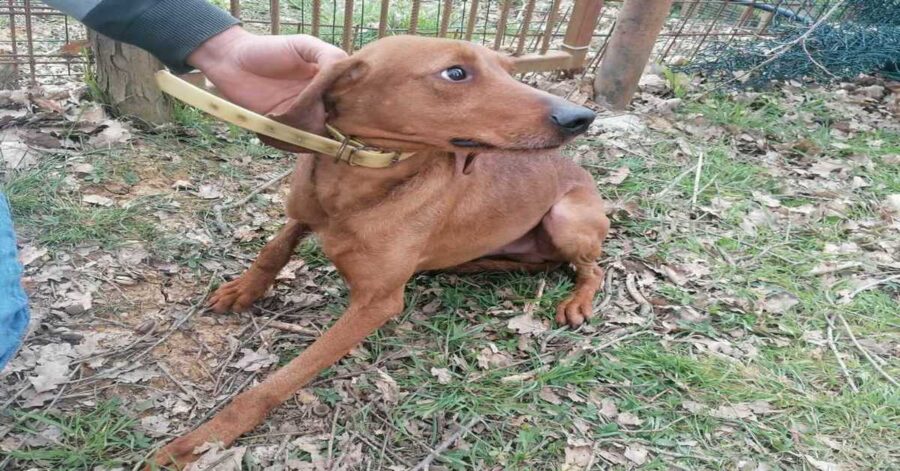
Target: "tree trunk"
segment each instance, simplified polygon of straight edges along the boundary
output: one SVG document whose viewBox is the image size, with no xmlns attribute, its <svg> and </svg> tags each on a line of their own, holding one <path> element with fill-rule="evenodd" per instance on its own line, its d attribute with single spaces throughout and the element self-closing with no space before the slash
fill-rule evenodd
<svg viewBox="0 0 900 471">
<path fill-rule="evenodd" d="M 89 30 L 89 38 L 95 61 L 95 78 L 98 89 L 116 115 L 134 117 L 152 125 L 164 124 L 172 121 L 172 105 L 155 84 L 154 73 L 163 68 L 162 63 L 148 53 L 133 46 L 115 41 L 98 33 Z"/>
<path fill-rule="evenodd" d="M 623 110 L 627 107 L 638 87 L 638 83 L 651 54 L 656 40 L 663 27 L 674 0 L 626 0 L 618 16 L 614 30 L 606 48 L 606 53 L 601 63 L 594 83 L 595 101 L 603 103 L 616 110 Z"/>
</svg>

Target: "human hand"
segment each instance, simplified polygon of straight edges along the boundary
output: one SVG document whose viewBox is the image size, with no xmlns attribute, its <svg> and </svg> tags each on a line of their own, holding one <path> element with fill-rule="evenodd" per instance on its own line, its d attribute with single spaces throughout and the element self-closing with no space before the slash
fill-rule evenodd
<svg viewBox="0 0 900 471">
<path fill-rule="evenodd" d="M 347 57 L 344 51 L 314 37 L 305 35 L 267 36 L 253 34 L 236 25 L 209 39 L 188 56 L 187 63 L 203 72 L 223 96 L 236 104 L 264 115 L 285 111 L 291 103 L 312 80 L 321 68 Z M 308 112 L 324 123 L 325 117 L 324 104 L 320 103 Z"/>
</svg>

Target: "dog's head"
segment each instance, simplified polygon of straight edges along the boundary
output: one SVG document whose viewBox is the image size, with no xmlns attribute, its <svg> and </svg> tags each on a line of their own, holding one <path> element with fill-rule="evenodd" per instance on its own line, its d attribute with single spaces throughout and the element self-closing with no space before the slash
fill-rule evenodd
<svg viewBox="0 0 900 471">
<path fill-rule="evenodd" d="M 272 117 L 287 124 L 314 132 L 323 133 L 322 123 L 314 123 L 304 118 L 312 107 L 324 101 L 330 123 L 345 133 L 382 147 L 400 150 L 438 149 L 452 151 L 468 151 L 493 148 L 515 150 L 527 150 L 557 147 L 586 130 L 595 117 L 588 109 L 520 83 L 511 76 L 513 65 L 511 60 L 487 48 L 469 42 L 409 36 L 392 36 L 372 43 L 350 57 L 323 69 L 286 111 Z"/>
</svg>

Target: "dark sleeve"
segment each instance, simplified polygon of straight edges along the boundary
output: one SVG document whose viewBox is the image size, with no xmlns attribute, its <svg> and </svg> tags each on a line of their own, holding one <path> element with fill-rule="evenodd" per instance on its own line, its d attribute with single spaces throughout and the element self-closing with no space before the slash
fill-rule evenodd
<svg viewBox="0 0 900 471">
<path fill-rule="evenodd" d="M 240 22 L 222 10 L 204 0 L 49 0 L 47 3 L 75 16 L 87 26 L 111 38 L 140 47 L 154 55 L 175 73 L 184 73 L 193 69 L 184 62 L 190 54 L 206 40 Z"/>
</svg>

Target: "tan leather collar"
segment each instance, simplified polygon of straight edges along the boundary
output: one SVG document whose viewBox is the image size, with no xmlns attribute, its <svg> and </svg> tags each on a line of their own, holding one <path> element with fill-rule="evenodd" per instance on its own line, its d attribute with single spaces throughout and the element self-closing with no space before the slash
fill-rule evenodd
<svg viewBox="0 0 900 471">
<path fill-rule="evenodd" d="M 373 168 L 384 168 L 411 157 L 415 153 L 388 152 L 367 146 L 362 142 L 345 135 L 331 125 L 326 124 L 326 128 L 334 139 L 329 138 L 291 127 L 236 105 L 173 75 L 164 70 L 156 73 L 156 80 L 160 89 L 166 93 L 217 118 L 254 132 L 298 146 L 316 153 L 327 155 L 351 165 Z"/>
</svg>

